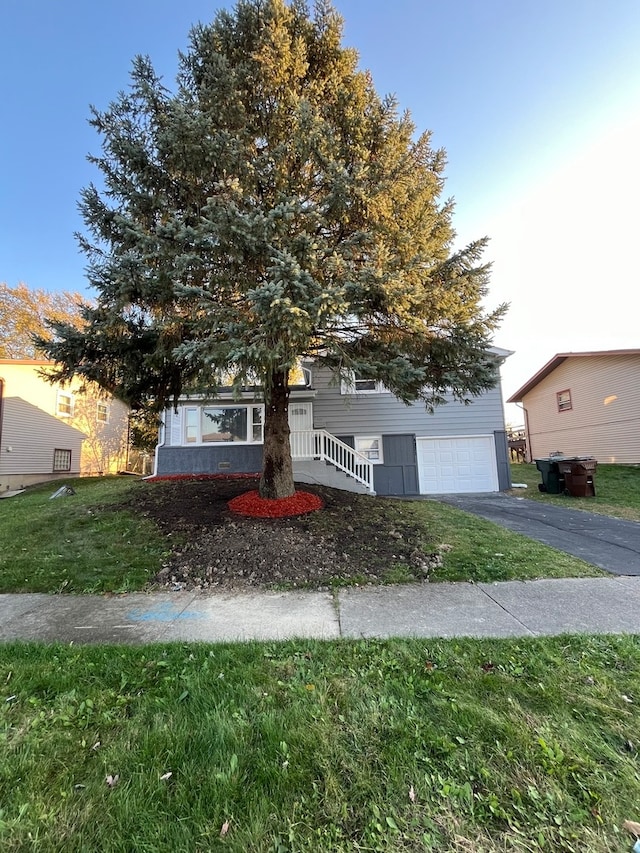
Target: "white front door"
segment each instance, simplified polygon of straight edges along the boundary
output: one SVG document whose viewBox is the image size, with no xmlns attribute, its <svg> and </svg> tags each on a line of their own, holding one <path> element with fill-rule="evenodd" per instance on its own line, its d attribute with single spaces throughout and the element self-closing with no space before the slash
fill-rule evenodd
<svg viewBox="0 0 640 853">
<path fill-rule="evenodd" d="M 313 425 L 312 402 L 307 402 L 290 401 L 288 412 L 289 425 L 292 432 L 311 430 L 313 429 Z"/>
<path fill-rule="evenodd" d="M 416 443 L 420 494 L 428 494 L 494 492 L 499 491 L 494 436 L 470 436 L 466 437 L 417 438 Z"/>
</svg>

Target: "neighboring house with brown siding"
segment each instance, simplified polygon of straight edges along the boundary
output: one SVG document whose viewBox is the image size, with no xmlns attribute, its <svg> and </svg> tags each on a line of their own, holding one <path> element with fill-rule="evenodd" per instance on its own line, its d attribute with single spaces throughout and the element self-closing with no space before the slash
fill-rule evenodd
<svg viewBox="0 0 640 853">
<path fill-rule="evenodd" d="M 16 360 L 0 360 L 0 491 L 18 489 L 33 483 L 73 476 L 112 473 L 126 467 L 128 435 L 128 409 L 123 403 L 105 395 L 98 387 L 82 389 L 82 382 L 77 380 L 67 385 L 51 384 L 40 374 L 52 363 L 42 360 Z"/>
<path fill-rule="evenodd" d="M 640 349 L 576 353 L 559 353 L 508 399 L 508 403 L 521 403 L 524 409 L 529 459 L 544 458 L 557 451 L 569 456 L 592 456 L 602 463 L 640 463 Z"/>
</svg>

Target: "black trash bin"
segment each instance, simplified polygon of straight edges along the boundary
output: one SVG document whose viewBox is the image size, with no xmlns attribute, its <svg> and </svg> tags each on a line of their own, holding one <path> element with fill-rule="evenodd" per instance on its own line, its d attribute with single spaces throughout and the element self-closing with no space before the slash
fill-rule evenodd
<svg viewBox="0 0 640 853">
<path fill-rule="evenodd" d="M 541 472 L 542 478 L 542 483 L 538 485 L 539 491 L 551 494 L 559 494 L 563 492 L 565 488 L 564 476 L 561 474 L 557 460 L 552 458 L 534 459 L 537 469 Z"/>
<path fill-rule="evenodd" d="M 597 460 L 593 457 L 575 457 L 573 458 L 565 458 L 558 461 L 558 466 L 561 474 L 564 478 L 564 493 L 573 497 L 586 497 L 595 496 L 595 491 L 594 476 L 597 465 Z"/>
</svg>

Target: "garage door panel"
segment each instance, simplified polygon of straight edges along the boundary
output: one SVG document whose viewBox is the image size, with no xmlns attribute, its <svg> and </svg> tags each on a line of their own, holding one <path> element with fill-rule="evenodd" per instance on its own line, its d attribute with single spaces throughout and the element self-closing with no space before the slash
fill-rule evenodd
<svg viewBox="0 0 640 853">
<path fill-rule="evenodd" d="M 420 492 L 424 494 L 462 493 L 499 491 L 493 435 L 455 438 L 417 438 L 416 443 Z"/>
</svg>

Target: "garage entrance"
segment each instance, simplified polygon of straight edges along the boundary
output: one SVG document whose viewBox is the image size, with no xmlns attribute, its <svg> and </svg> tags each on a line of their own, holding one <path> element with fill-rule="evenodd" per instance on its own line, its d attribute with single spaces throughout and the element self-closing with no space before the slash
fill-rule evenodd
<svg viewBox="0 0 640 853">
<path fill-rule="evenodd" d="M 416 438 L 419 484 L 420 494 L 451 494 L 499 491 L 494 436 L 459 436 L 458 437 Z"/>
</svg>

